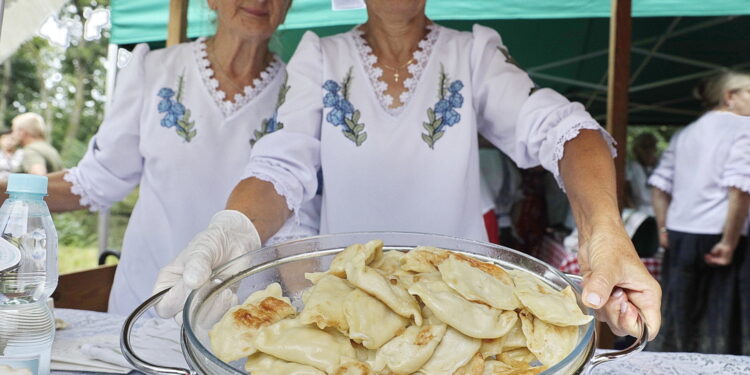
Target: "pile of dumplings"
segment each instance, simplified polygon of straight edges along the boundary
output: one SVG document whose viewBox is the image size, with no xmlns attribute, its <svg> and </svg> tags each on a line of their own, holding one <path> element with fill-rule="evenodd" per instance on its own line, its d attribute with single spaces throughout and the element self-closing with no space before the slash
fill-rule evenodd
<svg viewBox="0 0 750 375">
<path fill-rule="evenodd" d="M 213 353 L 226 362 L 247 358 L 244 369 L 253 375 L 366 375 L 400 375 L 404 374 L 443 375 L 537 374 L 565 358 L 577 344 L 579 326 L 590 322 L 592 317 L 582 313 L 571 287 L 558 291 L 529 274 L 478 261 L 458 253 L 432 247 L 417 247 L 407 252 L 383 251 L 382 240 L 349 246 L 336 256 L 327 272 L 304 274 L 314 285 L 303 293 L 304 308 L 298 313 L 276 282 L 250 295 L 244 303 L 230 309 L 209 333 Z"/>
</svg>

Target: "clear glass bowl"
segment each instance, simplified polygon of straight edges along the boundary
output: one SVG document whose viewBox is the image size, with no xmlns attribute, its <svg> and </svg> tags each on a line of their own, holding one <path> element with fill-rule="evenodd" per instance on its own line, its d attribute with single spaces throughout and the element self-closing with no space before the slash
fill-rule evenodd
<svg viewBox="0 0 750 375">
<path fill-rule="evenodd" d="M 384 232 L 368 232 L 318 236 L 271 246 L 247 254 L 233 260 L 216 270 L 211 280 L 192 293 L 187 300 L 183 313 L 183 352 L 191 369 L 167 368 L 144 362 L 133 352 L 129 342 L 130 331 L 134 322 L 158 300 L 161 292 L 143 303 L 127 320 L 121 337 L 123 352 L 128 360 L 140 371 L 151 374 L 210 374 L 245 375 L 244 359 L 226 364 L 211 353 L 208 331 L 221 317 L 212 307 L 216 304 L 214 300 L 223 291 L 229 288 L 236 293 L 241 301 L 253 292 L 265 288 L 269 283 L 277 282 L 281 285 L 284 295 L 289 297 L 299 311 L 302 306 L 301 293 L 312 284 L 304 278 L 304 273 L 325 271 L 335 255 L 349 245 L 379 239 L 384 242 L 384 251 L 393 250 L 407 251 L 418 245 L 434 246 L 462 253 L 480 260 L 497 264 L 507 269 L 521 270 L 537 277 L 558 290 L 571 286 L 575 292 L 580 306 L 586 314 L 593 314 L 592 310 L 582 304 L 580 299 L 581 291 L 579 284 L 553 267 L 537 259 L 511 249 L 487 243 L 431 234 Z M 595 341 L 595 321 L 579 327 L 578 342 L 574 350 L 561 362 L 543 372 L 543 374 L 576 374 L 586 370 L 588 364 L 595 364 L 622 356 L 642 349 L 641 342 L 625 351 L 603 356 L 594 357 Z"/>
</svg>

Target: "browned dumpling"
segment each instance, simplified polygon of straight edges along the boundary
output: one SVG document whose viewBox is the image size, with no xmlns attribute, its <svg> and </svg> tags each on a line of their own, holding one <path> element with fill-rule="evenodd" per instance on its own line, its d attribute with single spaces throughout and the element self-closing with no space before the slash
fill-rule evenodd
<svg viewBox="0 0 750 375">
<path fill-rule="evenodd" d="M 442 262 L 438 267 L 444 281 L 453 289 L 469 301 L 482 303 L 501 310 L 514 310 L 521 307 L 520 303 L 514 293 L 514 283 L 511 277 L 501 267 L 469 258 L 460 254 L 451 254 L 451 256 Z"/>
<path fill-rule="evenodd" d="M 483 339 L 480 351 L 484 357 L 488 357 L 498 355 L 509 350 L 521 348 L 526 348 L 526 339 L 521 328 L 520 318 L 514 325 L 512 329 L 505 335 L 499 338 L 493 339 Z"/>
<path fill-rule="evenodd" d="M 297 319 L 289 319 L 280 321 L 262 329 L 257 336 L 256 345 L 259 351 L 287 361 L 297 363 L 316 368 L 327 373 L 331 373 L 342 364 L 343 358 L 356 359 L 356 354 L 348 338 L 335 330 L 321 330 L 313 326 L 303 324 Z"/>
<path fill-rule="evenodd" d="M 343 363 L 330 375 L 374 375 L 376 374 L 371 368 L 369 364 L 362 362 L 354 360 L 347 360 Z"/>
<path fill-rule="evenodd" d="M 366 265 L 366 258 L 367 254 L 363 252 L 351 257 L 350 262 L 346 264 L 346 273 L 347 279 L 353 285 L 373 296 L 382 302 L 399 315 L 406 318 L 413 318 L 417 325 L 422 325 L 422 320 L 420 310 L 416 299 L 407 292 L 404 288 L 399 285 L 391 283 L 386 277 L 374 269 Z"/>
<path fill-rule="evenodd" d="M 480 304 L 468 301 L 456 293 L 444 281 L 433 278 L 425 278 L 418 281 L 409 289 L 410 293 L 419 296 L 422 302 L 434 313 L 437 318 L 466 335 L 475 338 L 496 338 L 505 335 L 513 326 L 517 319 L 517 314 L 513 311 L 502 311 Z"/>
<path fill-rule="evenodd" d="M 546 369 L 544 366 L 534 367 L 527 365 L 515 366 L 511 366 L 503 362 L 495 360 L 487 360 L 485 364 L 483 375 L 533 375 L 538 374 Z"/>
<path fill-rule="evenodd" d="M 285 361 L 263 353 L 256 353 L 248 357 L 244 367 L 247 372 L 253 375 L 326 375 L 325 372 L 319 370 L 313 367 Z"/>
<path fill-rule="evenodd" d="M 424 375 L 451 375 L 460 368 L 469 362 L 478 351 L 481 344 L 481 340 L 472 338 L 464 335 L 451 327 L 448 327 L 444 336 L 431 357 L 422 367 L 419 372 Z"/>
<path fill-rule="evenodd" d="M 577 326 L 585 324 L 591 321 L 594 317 L 583 314 L 577 302 L 575 294 L 569 286 L 561 291 L 557 291 L 537 278 L 521 271 L 511 271 L 516 287 L 515 294 L 525 308 L 539 318 L 546 322 L 560 326 Z"/>
<path fill-rule="evenodd" d="M 346 280 L 330 275 L 325 275 L 311 288 L 304 298 L 305 305 L 299 317 L 300 321 L 304 324 L 316 324 L 320 329 L 324 329 L 328 327 L 333 327 L 342 332 L 346 332 L 349 328 L 344 312 L 344 305 L 347 295 L 355 289 Z"/>
<path fill-rule="evenodd" d="M 379 240 L 374 240 L 364 244 L 356 244 L 349 246 L 344 250 L 335 256 L 327 272 L 341 278 L 346 278 L 346 267 L 352 260 L 356 256 L 363 256 L 365 265 L 367 265 L 375 259 L 379 257 L 382 251 L 383 242 Z"/>
<path fill-rule="evenodd" d="M 348 326 L 348 334 L 349 338 L 369 349 L 377 349 L 390 340 L 405 329 L 409 322 L 408 320 L 395 313 L 384 304 L 377 299 L 358 289 L 356 289 L 343 296 L 343 310 Z"/>
<path fill-rule="evenodd" d="M 412 374 L 421 368 L 430 358 L 443 337 L 445 333 L 447 326 L 443 324 L 437 325 L 410 326 L 400 335 L 394 338 L 379 349 L 376 355 L 375 362 L 373 368 L 376 371 L 389 371 L 397 375 L 401 375 Z"/>
<path fill-rule="evenodd" d="M 485 366 L 485 362 L 484 358 L 480 353 L 476 353 L 472 359 L 465 365 L 455 371 L 453 375 L 482 375 L 484 371 Z"/>
<path fill-rule="evenodd" d="M 577 341 L 579 328 L 575 326 L 567 326 L 563 327 L 550 324 L 536 317 L 526 310 L 522 310 L 519 314 L 521 320 L 523 332 L 526 338 L 528 348 L 536 357 L 541 362 L 547 366 L 551 366 L 561 361 L 575 348 Z"/>
<path fill-rule="evenodd" d="M 230 362 L 247 356 L 256 352 L 255 339 L 260 329 L 296 313 L 288 298 L 282 296 L 281 286 L 277 283 L 272 283 L 264 290 L 253 293 L 240 305 L 232 307 L 222 318 L 219 322 L 215 324 L 209 332 L 210 343 L 214 354 L 223 361 Z"/>
<path fill-rule="evenodd" d="M 402 260 L 405 256 L 405 253 L 395 250 L 387 251 L 381 252 L 379 256 L 372 261 L 369 266 L 379 271 L 387 276 L 393 274 L 401 269 L 401 264 Z"/>
<path fill-rule="evenodd" d="M 437 271 L 437 266 L 451 254 L 446 250 L 428 246 L 419 246 L 405 254 L 401 262 L 401 268 L 406 271 L 421 273 L 429 273 Z"/>
</svg>

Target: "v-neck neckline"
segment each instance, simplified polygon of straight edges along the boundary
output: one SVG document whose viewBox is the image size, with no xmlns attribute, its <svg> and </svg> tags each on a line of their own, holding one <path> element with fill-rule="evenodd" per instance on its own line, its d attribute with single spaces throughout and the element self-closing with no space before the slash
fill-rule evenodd
<svg viewBox="0 0 750 375">
<path fill-rule="evenodd" d="M 431 58 L 434 47 L 437 43 L 440 35 L 441 26 L 431 22 L 427 27 L 428 31 L 425 37 L 418 43 L 418 47 L 413 53 L 412 57 L 415 62 L 408 65 L 408 70 L 411 76 L 404 81 L 405 90 L 400 96 L 401 106 L 394 108 L 389 107 L 393 101 L 393 97 L 385 93 L 388 87 L 387 83 L 381 79 L 384 70 L 375 66 L 378 58 L 363 36 L 364 32 L 360 29 L 362 25 L 358 25 L 349 32 L 357 48 L 361 67 L 369 78 L 371 90 L 384 113 L 393 118 L 399 117 L 405 112 L 421 81 L 423 73 Z"/>
<path fill-rule="evenodd" d="M 200 37 L 193 44 L 193 50 L 197 65 L 198 70 L 203 82 L 204 87 L 212 98 L 216 106 L 222 113 L 226 119 L 230 117 L 252 101 L 257 97 L 271 84 L 282 69 L 283 63 L 278 55 L 274 54 L 273 58 L 266 68 L 261 73 L 259 77 L 253 80 L 252 84 L 244 86 L 243 92 L 234 95 L 234 101 L 227 100 L 225 92 L 219 89 L 219 83 L 215 76 L 214 72 L 208 59 L 206 45 L 206 37 Z"/>
</svg>

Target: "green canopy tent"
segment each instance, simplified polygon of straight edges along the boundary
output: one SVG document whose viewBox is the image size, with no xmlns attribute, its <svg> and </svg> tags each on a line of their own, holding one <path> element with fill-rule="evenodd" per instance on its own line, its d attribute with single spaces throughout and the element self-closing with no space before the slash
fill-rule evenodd
<svg viewBox="0 0 750 375">
<path fill-rule="evenodd" d="M 697 102 L 689 94 L 696 81 L 726 67 L 750 67 L 750 43 L 747 39 L 750 21 L 750 6 L 749 0 L 633 0 L 633 36 L 629 116 L 631 124 L 686 124 L 700 114 Z M 448 26 L 468 31 L 475 21 L 497 29 L 514 56 L 529 72 L 539 85 L 556 89 L 574 100 L 581 101 L 601 122 L 606 118 L 606 80 L 609 34 L 610 1 L 600 0 L 533 0 L 473 0 L 469 1 L 429 0 L 427 11 L 430 18 Z M 364 10 L 346 11 L 332 11 L 330 0 L 296 0 L 274 44 L 284 59 L 289 59 L 304 31 L 309 29 L 321 35 L 328 35 L 347 30 L 366 19 Z M 169 15 L 169 2 L 148 0 L 111 0 L 112 23 L 111 42 L 123 45 L 145 42 L 161 45 L 166 40 Z M 213 15 L 203 0 L 189 0 L 187 30 L 187 37 L 192 38 L 213 33 Z"/>
</svg>

